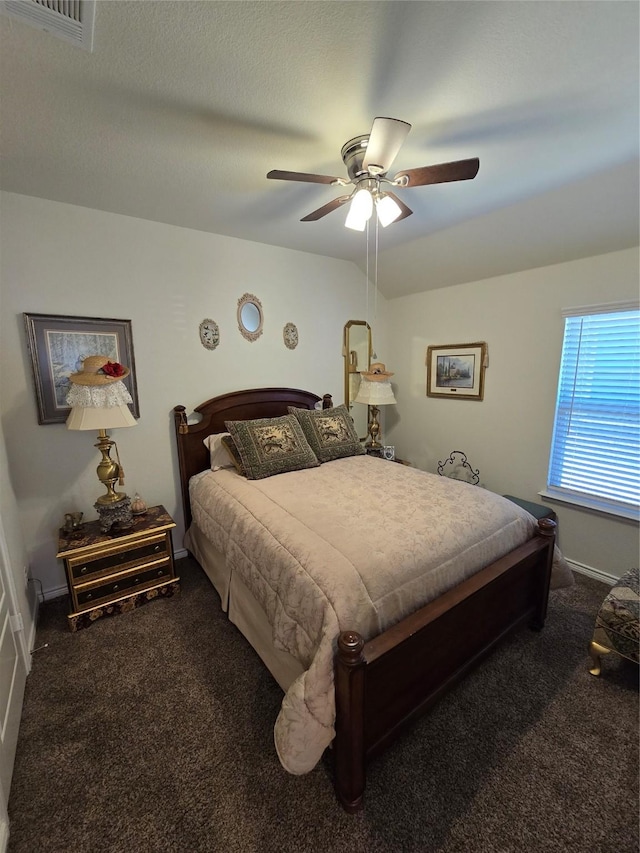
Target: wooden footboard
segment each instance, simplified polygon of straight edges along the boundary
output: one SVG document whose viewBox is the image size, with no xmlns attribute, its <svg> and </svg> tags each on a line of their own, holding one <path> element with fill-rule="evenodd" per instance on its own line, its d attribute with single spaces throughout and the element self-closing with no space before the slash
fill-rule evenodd
<svg viewBox="0 0 640 853">
<path fill-rule="evenodd" d="M 506 635 L 525 621 L 539 631 L 545 620 L 555 538 L 555 522 L 541 518 L 537 536 L 367 643 L 354 631 L 343 632 L 339 638 L 335 669 L 336 711 L 336 737 L 334 743 L 336 795 L 348 812 L 358 811 L 363 804 L 367 760 L 385 747 L 405 726 L 422 713 L 471 669 Z"/>
</svg>

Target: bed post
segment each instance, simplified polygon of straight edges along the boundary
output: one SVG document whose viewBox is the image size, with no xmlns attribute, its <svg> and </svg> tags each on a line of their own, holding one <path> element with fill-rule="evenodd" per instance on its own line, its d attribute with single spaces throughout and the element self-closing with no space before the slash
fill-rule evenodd
<svg viewBox="0 0 640 853">
<path fill-rule="evenodd" d="M 338 650 L 335 663 L 336 733 L 334 744 L 335 761 L 334 780 L 337 797 L 347 812 L 354 813 L 362 808 L 365 783 L 364 725 L 364 672 L 365 662 L 363 654 L 364 640 L 357 632 L 347 631 L 341 634 L 338 640 Z"/>
<path fill-rule="evenodd" d="M 551 575 L 554 556 L 556 529 L 556 522 L 548 518 L 542 518 L 538 520 L 537 535 L 548 540 L 548 547 L 545 552 L 545 562 L 542 568 L 540 582 L 538 589 L 536 606 L 531 624 L 532 628 L 537 631 L 542 630 L 546 618 Z"/>
<path fill-rule="evenodd" d="M 179 405 L 173 408 L 175 431 L 176 429 L 178 458 L 180 477 L 181 494 L 183 510 L 185 530 L 188 529 L 191 522 L 191 515 L 188 482 L 188 477 L 186 464 L 184 443 L 180 439 L 181 436 L 188 434 L 188 424 L 185 406 Z"/>
</svg>

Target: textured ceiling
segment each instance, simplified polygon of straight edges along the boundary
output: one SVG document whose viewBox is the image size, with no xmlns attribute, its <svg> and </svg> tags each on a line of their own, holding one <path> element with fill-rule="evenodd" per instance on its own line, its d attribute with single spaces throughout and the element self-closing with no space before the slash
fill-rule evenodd
<svg viewBox="0 0 640 853">
<path fill-rule="evenodd" d="M 396 117 L 414 126 L 390 171 L 479 156 L 480 171 L 475 180 L 397 191 L 415 214 L 379 232 L 378 282 L 387 298 L 633 246 L 638 244 L 639 6 L 636 2 L 451 2 L 324 2 L 141 0 L 130 2 L 103 0 L 97 4 L 93 54 L 22 23 L 0 16 L 0 187 L 5 190 L 349 260 L 365 268 L 366 235 L 344 229 L 344 208 L 316 222 L 300 223 L 300 218 L 343 192 L 331 186 L 265 180 L 267 171 L 277 169 L 346 175 L 339 151 L 348 138 L 368 132 L 375 115 Z"/>
</svg>

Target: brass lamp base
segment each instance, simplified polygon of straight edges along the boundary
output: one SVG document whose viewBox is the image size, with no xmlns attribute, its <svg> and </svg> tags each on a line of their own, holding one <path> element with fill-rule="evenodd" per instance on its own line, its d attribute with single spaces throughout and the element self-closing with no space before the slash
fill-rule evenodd
<svg viewBox="0 0 640 853">
<path fill-rule="evenodd" d="M 98 501 L 93 505 L 99 515 L 100 528 L 103 533 L 113 532 L 117 532 L 129 529 L 133 526 L 133 515 L 130 498 L 125 495 L 116 503 L 105 504 Z"/>
<path fill-rule="evenodd" d="M 98 477 L 107 490 L 106 494 L 99 497 L 94 505 L 98 513 L 100 522 L 100 528 L 103 533 L 114 532 L 129 529 L 133 524 L 133 516 L 130 499 L 126 494 L 115 491 L 115 486 L 122 475 L 122 470 L 120 465 L 110 458 L 110 452 L 115 443 L 110 439 L 105 430 L 100 429 L 96 447 L 101 451 L 102 457 L 97 469 Z"/>
<path fill-rule="evenodd" d="M 371 417 L 368 430 L 370 436 L 370 440 L 366 445 L 367 447 L 374 448 L 382 448 L 383 446 L 379 440 L 380 428 L 378 420 L 379 408 L 375 406 L 371 406 Z"/>
<path fill-rule="evenodd" d="M 121 475 L 120 464 L 111 459 L 110 455 L 111 449 L 116 443 L 110 438 L 104 429 L 99 429 L 98 441 L 95 446 L 100 450 L 102 457 L 97 469 L 98 478 L 108 491 L 98 499 L 98 504 L 105 506 L 115 505 L 125 498 L 125 494 L 115 492 L 115 485 L 118 481 Z"/>
</svg>

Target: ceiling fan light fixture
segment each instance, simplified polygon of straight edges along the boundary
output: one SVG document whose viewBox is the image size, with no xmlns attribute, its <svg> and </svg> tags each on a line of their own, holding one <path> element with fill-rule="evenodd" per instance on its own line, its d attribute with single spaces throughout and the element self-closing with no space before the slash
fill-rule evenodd
<svg viewBox="0 0 640 853">
<path fill-rule="evenodd" d="M 396 173 L 394 178 L 386 177 L 411 127 L 409 123 L 389 117 L 378 117 L 374 119 L 370 133 L 353 137 L 342 146 L 341 156 L 349 178 L 280 170 L 272 170 L 266 175 L 268 179 L 326 184 L 342 187 L 353 186 L 353 191 L 329 202 L 301 219 L 302 222 L 316 221 L 345 204 L 350 205 L 345 227 L 362 232 L 372 215 L 375 202 L 378 220 L 384 227 L 412 215 L 413 211 L 393 191 L 381 192 L 381 186 L 403 189 L 473 179 L 479 171 L 479 158 L 475 158 L 408 169 Z M 35 2 L 50 3 L 53 0 L 35 0 Z M 0 0 L 0 9 L 4 3 L 9 0 Z"/>
<path fill-rule="evenodd" d="M 368 189 L 360 189 L 355 192 L 351 201 L 350 208 L 344 225 L 352 230 L 363 231 L 373 212 L 373 200 L 371 194 Z"/>
<path fill-rule="evenodd" d="M 396 221 L 403 211 L 393 198 L 386 194 L 380 194 L 375 201 L 378 219 L 381 225 L 385 227 Z"/>
</svg>

